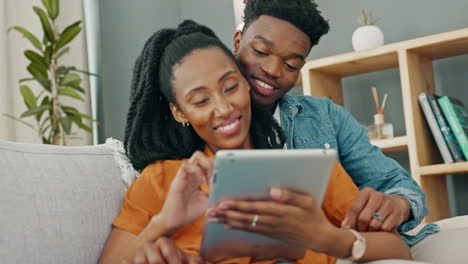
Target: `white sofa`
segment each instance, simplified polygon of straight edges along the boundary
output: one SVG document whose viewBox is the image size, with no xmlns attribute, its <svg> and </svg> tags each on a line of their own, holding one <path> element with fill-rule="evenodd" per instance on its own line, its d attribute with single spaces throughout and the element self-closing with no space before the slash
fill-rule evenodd
<svg viewBox="0 0 468 264">
<path fill-rule="evenodd" d="M 28 263 L 49 264 L 58 263 L 77 264 L 96 263 L 111 228 L 111 223 L 118 214 L 126 186 L 136 176 L 131 167 L 121 162 L 125 157 L 122 148 L 114 143 L 95 146 L 67 147 L 6 142 L 0 141 L 0 263 Z M 468 217 L 447 219 L 441 225 L 442 231 L 422 241 L 412 249 L 413 256 L 419 261 L 431 263 L 468 263 L 468 238 Z M 395 261 L 379 261 L 375 263 L 408 263 Z"/>
</svg>

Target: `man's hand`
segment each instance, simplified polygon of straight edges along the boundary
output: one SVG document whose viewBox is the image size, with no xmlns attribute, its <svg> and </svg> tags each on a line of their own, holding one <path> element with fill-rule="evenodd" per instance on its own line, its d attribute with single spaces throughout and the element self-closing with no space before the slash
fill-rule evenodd
<svg viewBox="0 0 468 264">
<path fill-rule="evenodd" d="M 202 259 L 198 256 L 189 255 L 184 252 L 175 245 L 174 241 L 165 237 L 161 237 L 153 242 L 145 244 L 145 246 L 136 253 L 131 263 L 125 261 L 121 264 L 178 264 L 182 263 L 191 264 L 200 264 L 204 263 Z"/>
<path fill-rule="evenodd" d="M 385 231 L 389 232 L 394 230 L 409 218 L 411 208 L 409 202 L 403 196 L 395 194 L 384 194 L 366 186 L 360 192 L 351 209 L 350 209 L 342 223 L 342 227 L 348 227 L 361 232 L 374 231 Z"/>
</svg>

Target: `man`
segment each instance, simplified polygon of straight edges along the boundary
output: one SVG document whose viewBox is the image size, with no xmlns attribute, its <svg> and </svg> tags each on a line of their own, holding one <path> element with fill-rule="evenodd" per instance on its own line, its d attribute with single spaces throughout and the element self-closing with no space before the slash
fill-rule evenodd
<svg viewBox="0 0 468 264">
<path fill-rule="evenodd" d="M 235 33 L 233 50 L 244 68 L 246 76 L 251 86 L 251 95 L 273 113 L 288 137 L 287 148 L 335 148 L 339 153 L 339 160 L 361 190 L 360 194 L 342 224 L 360 231 L 391 231 L 396 228 L 403 233 L 417 226 L 428 212 L 425 205 L 425 197 L 421 189 L 405 170 L 395 161 L 387 157 L 377 148 L 371 145 L 362 126 L 342 107 L 335 104 L 330 99 L 289 95 L 285 94 L 296 84 L 302 66 L 311 49 L 329 29 L 328 23 L 321 15 L 315 3 L 310 0 L 247 0 L 244 12 L 244 26 L 242 30 Z M 437 226 L 430 225 L 417 236 L 406 240 L 411 246 L 429 233 L 438 231 Z"/>
</svg>

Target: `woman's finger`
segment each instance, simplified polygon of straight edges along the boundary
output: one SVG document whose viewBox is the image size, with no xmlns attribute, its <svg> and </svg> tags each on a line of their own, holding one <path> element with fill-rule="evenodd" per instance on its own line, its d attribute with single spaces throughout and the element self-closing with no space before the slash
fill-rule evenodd
<svg viewBox="0 0 468 264">
<path fill-rule="evenodd" d="M 144 250 L 138 250 L 135 255 L 132 262 L 134 264 L 144 264 L 146 263 L 146 259 Z"/>
<path fill-rule="evenodd" d="M 162 256 L 164 258 L 165 262 L 166 263 L 170 264 L 174 263 L 186 263 L 186 259 L 185 257 L 180 250 L 171 239 L 164 237 L 160 237 L 157 241 L 158 246 Z"/>
<path fill-rule="evenodd" d="M 204 173 L 203 174 L 206 182 L 204 183 L 209 183 L 210 178 L 212 173 L 214 164 L 213 159 L 214 158 L 208 158 L 204 153 L 200 151 L 196 151 L 191 157 L 188 161 L 189 164 L 192 164 L 200 167 Z"/>
<path fill-rule="evenodd" d="M 230 210 L 224 210 L 214 214 L 208 215 L 208 220 L 216 220 L 213 222 L 218 222 L 228 224 L 234 221 L 239 222 L 243 222 L 246 224 L 251 224 L 255 223 L 255 225 L 260 224 L 271 227 L 277 226 L 279 221 L 280 221 L 278 217 L 269 215 L 262 215 L 254 214 L 256 215 Z"/>
<path fill-rule="evenodd" d="M 143 248 L 144 253 L 148 264 L 165 263 L 158 248 L 153 245 L 146 243 Z"/>
<path fill-rule="evenodd" d="M 226 222 L 224 224 L 225 228 L 232 229 L 238 229 L 247 231 L 252 232 L 268 235 L 274 232 L 275 232 L 275 227 L 264 223 L 262 217 L 258 216 L 259 217 L 251 216 L 251 220 L 250 218 L 249 221 L 239 220 L 230 219 L 226 218 Z"/>
<path fill-rule="evenodd" d="M 270 196 L 271 196 L 273 200 L 287 204 L 299 207 L 306 209 L 310 209 L 314 207 L 314 200 L 309 196 L 305 194 L 298 193 L 287 189 L 275 187 L 270 188 Z"/>
<path fill-rule="evenodd" d="M 294 213 L 298 208 L 285 204 L 277 202 L 271 201 L 254 201 L 232 200 L 227 200 L 219 203 L 215 208 L 218 210 L 233 210 L 254 215 L 256 214 L 263 215 L 282 216 Z"/>
</svg>

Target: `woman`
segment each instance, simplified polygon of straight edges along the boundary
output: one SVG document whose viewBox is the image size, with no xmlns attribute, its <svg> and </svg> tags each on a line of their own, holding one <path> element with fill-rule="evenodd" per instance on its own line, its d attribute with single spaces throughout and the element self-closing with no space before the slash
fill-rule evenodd
<svg viewBox="0 0 468 264">
<path fill-rule="evenodd" d="M 175 260 L 185 262 L 200 262 L 199 258 L 193 256 L 199 252 L 205 212 L 207 208 L 209 176 L 212 170 L 214 153 L 221 149 L 282 148 L 285 139 L 279 126 L 268 113 L 251 104 L 249 86 L 232 54 L 216 37 L 212 31 L 191 21 L 185 21 L 176 29 L 166 29 L 157 32 L 148 40 L 136 64 L 125 136 L 125 145 L 129 156 L 136 169 L 143 169 L 141 176 L 128 189 L 120 214 L 113 223 L 114 227 L 103 251 L 100 263 L 115 263 L 125 259 L 134 263 L 165 263 Z M 266 205 L 275 213 L 275 208 L 292 214 L 284 214 L 281 223 L 287 226 L 275 237 L 310 249 L 301 261 L 305 263 L 333 263 L 335 259 L 324 254 L 339 257 L 349 257 L 352 245 L 356 239 L 351 232 L 338 228 L 358 192 L 351 180 L 337 162 L 324 201 L 323 210 L 308 197 L 285 190 L 271 189 L 272 198 L 278 201 Z M 410 258 L 408 247 L 395 233 L 362 233 L 367 240 L 368 248 L 360 260 L 365 261 L 384 258 Z M 249 212 L 249 204 L 235 204 L 231 202 L 219 208 L 213 208 L 208 214 L 211 221 L 225 222 L 227 226 L 241 227 L 247 214 L 240 213 L 235 210 Z M 258 259 L 275 261 L 282 257 L 272 252 L 257 254 L 251 252 L 229 262 L 250 263 Z M 266 219 L 259 218 L 258 226 L 264 228 Z M 265 208 L 255 208 L 266 216 Z M 264 229 L 250 231 L 268 233 Z M 303 222 L 302 226 L 295 224 L 299 220 Z"/>
</svg>

